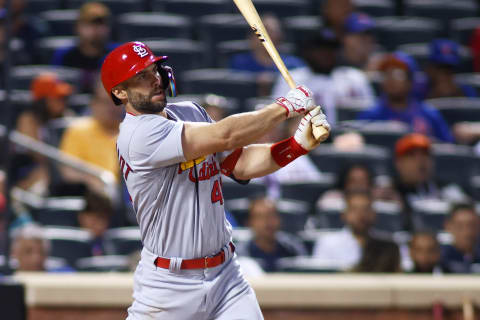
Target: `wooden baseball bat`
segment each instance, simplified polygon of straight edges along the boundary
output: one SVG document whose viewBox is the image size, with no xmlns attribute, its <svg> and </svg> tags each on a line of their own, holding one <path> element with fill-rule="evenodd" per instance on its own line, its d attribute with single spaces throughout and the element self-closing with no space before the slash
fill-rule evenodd
<svg viewBox="0 0 480 320">
<path fill-rule="evenodd" d="M 253 4 L 252 0 L 233 0 L 238 8 L 267 51 L 283 77 L 291 88 L 296 88 L 296 84 L 285 65 L 275 46 L 271 40 L 256 9 Z M 316 140 L 328 137 L 328 131 L 321 126 L 316 126 L 312 125 L 313 134 Z"/>
</svg>

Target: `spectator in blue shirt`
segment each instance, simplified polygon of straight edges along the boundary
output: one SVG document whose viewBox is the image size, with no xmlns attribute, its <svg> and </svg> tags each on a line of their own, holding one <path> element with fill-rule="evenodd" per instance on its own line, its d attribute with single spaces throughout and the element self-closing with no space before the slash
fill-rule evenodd
<svg viewBox="0 0 480 320">
<path fill-rule="evenodd" d="M 426 70 L 428 77 L 428 85 L 426 89 L 425 96 L 427 98 L 458 97 L 477 97 L 477 92 L 473 87 L 463 84 L 457 83 L 455 80 L 455 72 L 460 63 L 459 45 L 455 42 L 447 39 L 436 39 L 430 43 L 430 54 L 429 59 L 430 63 Z"/>
<path fill-rule="evenodd" d="M 442 255 L 442 264 L 447 272 L 456 273 L 476 273 L 480 272 L 480 245 L 479 238 L 480 234 L 479 223 L 480 221 L 475 209 L 474 205 L 463 203 L 453 206 L 445 223 L 445 228 L 453 237 L 453 244 L 443 246 Z"/>
<path fill-rule="evenodd" d="M 82 78 L 81 91 L 91 93 L 95 83 L 95 77 L 101 66 L 106 54 L 117 46 L 109 41 L 111 28 L 110 24 L 111 16 L 110 10 L 103 4 L 98 2 L 86 2 L 79 10 L 79 16 L 77 20 L 75 29 L 78 36 L 76 44 L 72 46 L 58 49 L 54 54 L 52 64 L 65 66 L 82 69 L 83 73 Z"/>
<path fill-rule="evenodd" d="M 365 120 L 384 120 L 399 121 L 406 124 L 410 127 L 411 131 L 423 134 L 444 142 L 453 142 L 453 137 L 447 124 L 439 112 L 431 106 L 416 98 L 413 87 L 414 67 L 414 62 L 412 58 L 402 53 L 393 53 L 385 56 L 379 66 L 382 78 L 381 88 L 382 94 L 374 107 L 359 114 L 358 118 Z"/>
<path fill-rule="evenodd" d="M 293 236 L 280 231 L 281 219 L 277 211 L 275 201 L 262 197 L 252 201 L 250 205 L 249 212 L 248 223 L 252 231 L 252 240 L 238 246 L 238 255 L 248 256 L 255 259 L 264 270 L 268 272 L 278 271 L 278 267 L 277 263 L 278 259 L 286 257 L 292 257 L 302 255 L 306 255 L 306 251 L 301 241 Z"/>
</svg>

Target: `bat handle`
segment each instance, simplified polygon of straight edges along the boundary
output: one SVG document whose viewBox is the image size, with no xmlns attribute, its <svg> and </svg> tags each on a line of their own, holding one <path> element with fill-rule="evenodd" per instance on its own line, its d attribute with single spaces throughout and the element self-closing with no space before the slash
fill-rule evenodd
<svg viewBox="0 0 480 320">
<path fill-rule="evenodd" d="M 324 127 L 320 126 L 316 126 L 312 124 L 313 134 L 314 138 L 318 141 L 319 140 L 324 140 L 328 138 L 329 133 Z"/>
</svg>

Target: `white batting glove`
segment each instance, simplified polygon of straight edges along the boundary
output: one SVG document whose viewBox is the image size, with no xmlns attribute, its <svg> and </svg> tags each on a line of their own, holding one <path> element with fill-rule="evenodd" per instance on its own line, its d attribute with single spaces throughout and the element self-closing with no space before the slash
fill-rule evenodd
<svg viewBox="0 0 480 320">
<path fill-rule="evenodd" d="M 304 116 L 299 125 L 295 133 L 294 138 L 298 144 L 300 144 L 304 149 L 309 151 L 315 148 L 329 136 L 327 136 L 320 140 L 316 140 L 313 134 L 312 124 L 316 126 L 321 126 L 330 132 L 330 126 L 320 106 L 317 107 Z"/>
<path fill-rule="evenodd" d="M 305 86 L 298 86 L 298 87 L 289 91 L 285 97 L 281 97 L 276 99 L 276 103 L 282 106 L 286 111 L 287 118 L 294 117 L 302 114 L 302 115 L 316 107 L 315 106 L 312 92 Z"/>
</svg>

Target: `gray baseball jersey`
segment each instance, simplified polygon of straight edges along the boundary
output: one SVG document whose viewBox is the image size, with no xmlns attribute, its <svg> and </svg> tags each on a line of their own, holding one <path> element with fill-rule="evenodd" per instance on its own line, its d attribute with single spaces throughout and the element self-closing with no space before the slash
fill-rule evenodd
<svg viewBox="0 0 480 320">
<path fill-rule="evenodd" d="M 191 102 L 167 104 L 166 110 L 168 118 L 153 114 L 135 115 L 127 113 L 120 127 L 120 131 L 117 141 L 117 148 L 120 165 L 132 202 L 141 231 L 143 245 L 151 252 L 162 257 L 179 257 L 187 259 L 202 257 L 218 253 L 221 248 L 231 240 L 231 226 L 225 217 L 221 184 L 219 155 L 211 154 L 197 160 L 195 165 L 185 160 L 182 145 L 183 122 L 212 122 L 204 109 Z"/>
</svg>

